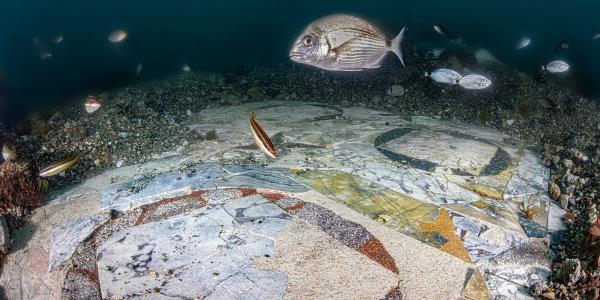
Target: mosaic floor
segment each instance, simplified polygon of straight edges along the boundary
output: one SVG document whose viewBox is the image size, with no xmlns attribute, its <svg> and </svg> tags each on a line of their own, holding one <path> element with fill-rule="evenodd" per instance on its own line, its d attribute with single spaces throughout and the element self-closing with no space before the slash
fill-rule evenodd
<svg viewBox="0 0 600 300">
<path fill-rule="evenodd" d="M 61 195 L 36 212 L 31 223 L 18 233 L 17 249 L 8 257 L 0 281 L 9 299 L 281 299 L 442 299 L 528 299 L 527 287 L 549 275 L 551 261 L 547 251 L 549 236 L 559 236 L 564 229 L 561 219 L 563 212 L 546 194 L 549 172 L 523 142 L 489 129 L 419 117 L 402 117 L 362 108 L 337 108 L 314 104 L 287 102 L 260 102 L 240 106 L 210 108 L 193 116 L 188 127 L 201 132 L 216 130 L 217 140 L 196 142 L 186 153 L 167 153 L 159 160 L 109 171 Z M 249 131 L 249 116 L 253 110 L 278 149 L 279 157 L 273 161 L 257 150 Z"/>
</svg>

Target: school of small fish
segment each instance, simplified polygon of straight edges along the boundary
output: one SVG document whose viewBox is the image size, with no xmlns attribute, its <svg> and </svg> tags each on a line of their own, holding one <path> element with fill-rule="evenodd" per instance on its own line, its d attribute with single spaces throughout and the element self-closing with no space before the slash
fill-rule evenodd
<svg viewBox="0 0 600 300">
<path fill-rule="evenodd" d="M 452 85 L 459 85 L 464 88 L 473 90 L 484 89 L 490 86 L 492 82 L 487 78 L 481 75 L 475 74 L 471 74 L 463 77 L 461 74 L 453 70 L 449 69 L 441 68 L 443 69 L 438 69 L 432 72 L 426 72 L 424 76 L 428 77 L 437 82 Z"/>
</svg>

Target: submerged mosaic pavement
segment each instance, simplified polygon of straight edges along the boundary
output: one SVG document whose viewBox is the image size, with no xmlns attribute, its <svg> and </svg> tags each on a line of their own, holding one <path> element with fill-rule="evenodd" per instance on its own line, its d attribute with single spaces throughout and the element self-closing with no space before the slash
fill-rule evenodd
<svg viewBox="0 0 600 300">
<path fill-rule="evenodd" d="M 489 129 L 420 117 L 401 117 L 362 108 L 335 108 L 317 104 L 273 101 L 207 109 L 190 118 L 189 127 L 204 132 L 215 129 L 218 139 L 194 144 L 191 151 L 171 160 L 103 174 L 86 185 L 96 191 L 97 212 L 71 217 L 53 225 L 45 273 L 57 274 L 60 287 L 52 292 L 57 298 L 244 299 L 394 299 L 401 295 L 407 299 L 528 299 L 527 287 L 548 275 L 551 262 L 547 250 L 548 235 L 557 236 L 563 229 L 560 209 L 545 195 L 549 172 L 523 142 Z M 271 160 L 257 150 L 249 133 L 248 117 L 253 110 L 278 149 L 278 159 Z"/>
</svg>

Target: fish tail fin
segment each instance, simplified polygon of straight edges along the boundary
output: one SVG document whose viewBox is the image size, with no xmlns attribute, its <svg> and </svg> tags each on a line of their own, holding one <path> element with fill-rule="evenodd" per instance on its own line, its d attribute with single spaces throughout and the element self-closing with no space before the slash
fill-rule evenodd
<svg viewBox="0 0 600 300">
<path fill-rule="evenodd" d="M 405 66 L 404 58 L 402 52 L 402 42 L 404 38 L 408 31 L 408 30 L 405 26 L 396 37 L 391 41 L 390 50 L 391 51 L 399 58 L 403 66 Z"/>
</svg>

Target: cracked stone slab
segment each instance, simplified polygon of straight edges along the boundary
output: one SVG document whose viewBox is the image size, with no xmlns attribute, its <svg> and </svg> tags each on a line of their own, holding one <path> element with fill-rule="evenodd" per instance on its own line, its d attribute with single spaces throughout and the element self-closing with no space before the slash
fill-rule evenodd
<svg viewBox="0 0 600 300">
<path fill-rule="evenodd" d="M 529 238 L 510 250 L 495 257 L 482 265 L 486 272 L 494 275 L 505 280 L 522 286 L 527 288 L 534 282 L 546 279 L 550 273 L 551 259 L 549 251 L 545 243 L 545 239 L 539 239 Z"/>
<path fill-rule="evenodd" d="M 71 220 L 55 225 L 52 230 L 51 237 L 51 247 L 49 257 L 49 264 L 48 269 L 50 273 L 71 257 L 79 245 L 93 233 L 95 229 L 99 227 L 110 219 L 110 212 L 105 212 L 101 213 L 92 214 Z"/>
<path fill-rule="evenodd" d="M 543 165 L 540 158 L 538 158 L 535 154 L 528 150 L 525 150 L 513 175 L 507 186 L 506 191 L 504 195 L 504 199 L 512 199 L 522 197 L 528 195 L 544 193 L 547 191 L 548 183 L 550 176 L 550 170 Z"/>
<path fill-rule="evenodd" d="M 196 190 L 208 188 L 239 187 L 248 187 L 270 189 L 291 192 L 304 192 L 306 188 L 275 170 L 258 167 L 249 167 L 231 166 L 221 167 L 215 164 L 210 163 L 196 166 L 192 171 L 187 173 L 179 172 L 168 172 L 154 176 L 144 177 L 117 183 L 109 186 L 102 192 L 101 201 L 102 207 L 114 209 L 122 211 L 131 208 L 165 199 L 189 194 Z"/>
<path fill-rule="evenodd" d="M 103 297 L 118 296 L 137 296 L 148 293 L 172 297 L 192 298 L 197 297 L 217 299 L 225 297 L 232 291 L 245 291 L 260 298 L 281 298 L 285 292 L 287 284 L 286 274 L 280 272 L 259 270 L 253 267 L 253 261 L 276 255 L 272 240 L 268 239 L 268 234 L 273 234 L 289 225 L 290 220 L 287 213 L 271 202 L 259 196 L 251 196 L 226 204 L 210 205 L 187 214 L 162 221 L 137 226 L 117 233 L 97 248 L 98 264 L 100 283 Z"/>
</svg>

